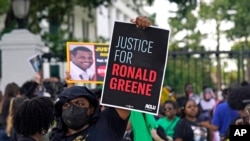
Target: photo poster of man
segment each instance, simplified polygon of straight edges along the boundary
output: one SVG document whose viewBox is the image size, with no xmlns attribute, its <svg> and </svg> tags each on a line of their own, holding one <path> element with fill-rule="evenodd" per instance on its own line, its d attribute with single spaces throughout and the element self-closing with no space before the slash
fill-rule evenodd
<svg viewBox="0 0 250 141">
<path fill-rule="evenodd" d="M 69 82 L 76 83 L 91 83 L 102 84 L 103 82 L 106 71 L 107 58 L 109 49 L 109 45 L 104 43 L 100 43 L 82 42 L 67 42 L 67 69 L 71 76 L 71 80 L 69 80 Z"/>
<path fill-rule="evenodd" d="M 36 53 L 38 54 L 32 55 L 32 56 L 28 58 L 28 62 L 34 71 L 34 72 L 39 73 L 41 73 L 43 68 L 43 66 L 42 57 L 40 53 Z"/>
<path fill-rule="evenodd" d="M 169 30 L 159 28 L 152 26 L 144 30 L 136 27 L 135 24 L 116 21 L 114 26 L 108 59 L 107 70 L 106 77 L 105 75 L 101 100 L 101 104 L 108 106 L 124 109 L 136 111 L 157 115 L 159 110 L 160 101 L 161 93 L 165 72 L 167 61 L 168 50 Z"/>
</svg>

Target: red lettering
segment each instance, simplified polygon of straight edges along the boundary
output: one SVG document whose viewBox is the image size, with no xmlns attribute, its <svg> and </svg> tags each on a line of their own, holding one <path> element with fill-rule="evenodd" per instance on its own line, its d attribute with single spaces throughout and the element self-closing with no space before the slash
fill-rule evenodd
<svg viewBox="0 0 250 141">
<path fill-rule="evenodd" d="M 118 79 L 118 83 L 117 90 L 125 91 L 124 90 L 125 84 L 125 80 L 123 79 Z"/>
<path fill-rule="evenodd" d="M 119 65 L 117 64 L 113 64 L 112 73 L 112 75 L 118 76 L 119 75 L 119 71 L 118 73 L 119 69 Z"/>
<path fill-rule="evenodd" d="M 127 76 L 129 78 L 134 78 L 135 72 L 135 67 L 128 67 Z"/>
<path fill-rule="evenodd" d="M 131 81 L 130 80 L 126 80 L 125 91 L 128 92 L 131 90 Z"/>
<path fill-rule="evenodd" d="M 139 83 L 138 86 L 138 88 L 137 92 L 141 94 L 144 94 L 145 87 L 145 83 Z"/>
<path fill-rule="evenodd" d="M 116 82 L 117 84 L 117 79 L 115 78 L 111 78 L 110 80 L 110 84 L 109 85 L 110 89 L 115 90 L 117 86 Z"/>
<path fill-rule="evenodd" d="M 141 68 L 138 68 L 136 74 L 135 73 L 135 78 L 133 79 L 137 79 L 142 80 L 142 72 Z"/>
<path fill-rule="evenodd" d="M 121 65 L 120 70 L 119 76 L 124 77 L 126 77 L 127 71 L 127 66 L 125 65 Z"/>
<path fill-rule="evenodd" d="M 143 72 L 143 79 L 144 81 L 148 81 L 147 76 L 147 69 L 144 69 Z"/>
<path fill-rule="evenodd" d="M 132 93 L 136 93 L 137 85 L 138 82 L 134 81 L 132 81 L 131 92 Z"/>
<path fill-rule="evenodd" d="M 155 82 L 157 77 L 157 72 L 152 70 L 151 70 L 149 74 L 149 82 Z"/>
<path fill-rule="evenodd" d="M 115 64 L 113 64 L 112 73 L 112 75 L 117 76 L 118 76 L 130 79 L 138 80 L 147 81 L 152 83 L 156 81 L 157 77 L 157 72 L 153 70 L 144 69 L 130 66 Z"/>
<path fill-rule="evenodd" d="M 151 96 L 152 86 L 152 84 L 147 84 L 146 86 L 145 95 L 147 96 Z"/>
<path fill-rule="evenodd" d="M 110 89 L 114 90 L 121 91 L 134 94 L 138 94 L 147 96 L 151 96 L 152 86 L 152 84 L 150 84 L 134 81 L 121 79 L 115 78 L 114 77 L 110 79 L 110 85 L 109 83 Z"/>
</svg>

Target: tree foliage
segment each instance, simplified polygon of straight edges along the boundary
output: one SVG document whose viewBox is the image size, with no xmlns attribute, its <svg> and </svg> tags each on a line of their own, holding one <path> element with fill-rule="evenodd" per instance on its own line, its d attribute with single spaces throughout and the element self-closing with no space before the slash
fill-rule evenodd
<svg viewBox="0 0 250 141">
<path fill-rule="evenodd" d="M 10 1 L 8 0 L 0 0 L 0 15 L 4 13 L 6 13 L 7 9 L 8 10 L 10 3 Z"/>
</svg>

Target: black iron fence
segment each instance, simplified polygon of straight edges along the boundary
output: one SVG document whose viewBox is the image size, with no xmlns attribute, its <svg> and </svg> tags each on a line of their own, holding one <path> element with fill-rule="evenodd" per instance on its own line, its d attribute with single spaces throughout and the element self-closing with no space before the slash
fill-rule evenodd
<svg viewBox="0 0 250 141">
<path fill-rule="evenodd" d="M 240 83 L 245 80 L 248 81 L 250 77 L 250 51 L 245 51 L 239 50 L 241 51 L 194 51 L 190 52 L 186 51 L 169 51 L 168 55 L 168 59 L 166 72 L 165 77 L 165 84 L 169 85 L 176 89 L 177 92 L 183 92 L 185 83 L 189 82 L 193 84 L 196 91 L 200 91 L 203 86 L 210 86 L 219 90 L 223 89 L 223 88 L 228 86 L 232 83 Z"/>
</svg>

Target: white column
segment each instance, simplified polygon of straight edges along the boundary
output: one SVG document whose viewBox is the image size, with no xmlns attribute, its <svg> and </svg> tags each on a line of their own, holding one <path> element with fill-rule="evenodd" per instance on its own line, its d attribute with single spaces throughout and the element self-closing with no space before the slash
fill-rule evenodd
<svg viewBox="0 0 250 141">
<path fill-rule="evenodd" d="M 44 59 L 43 66 L 43 77 L 46 78 L 50 78 L 50 64 L 47 59 Z"/>
<path fill-rule="evenodd" d="M 32 34 L 31 32 L 25 29 L 16 29 L 11 32 L 4 35 L 3 35 L 2 39 L 0 43 L 0 47 L 2 51 L 2 74 L 1 85 L 1 89 L 3 92 L 6 85 L 7 84 L 11 82 L 15 82 L 20 86 L 26 81 L 31 79 L 34 77 L 35 73 L 30 65 L 27 60 L 28 58 L 37 53 L 41 53 L 44 46 L 44 44 L 42 41 L 40 36 Z"/>
</svg>

